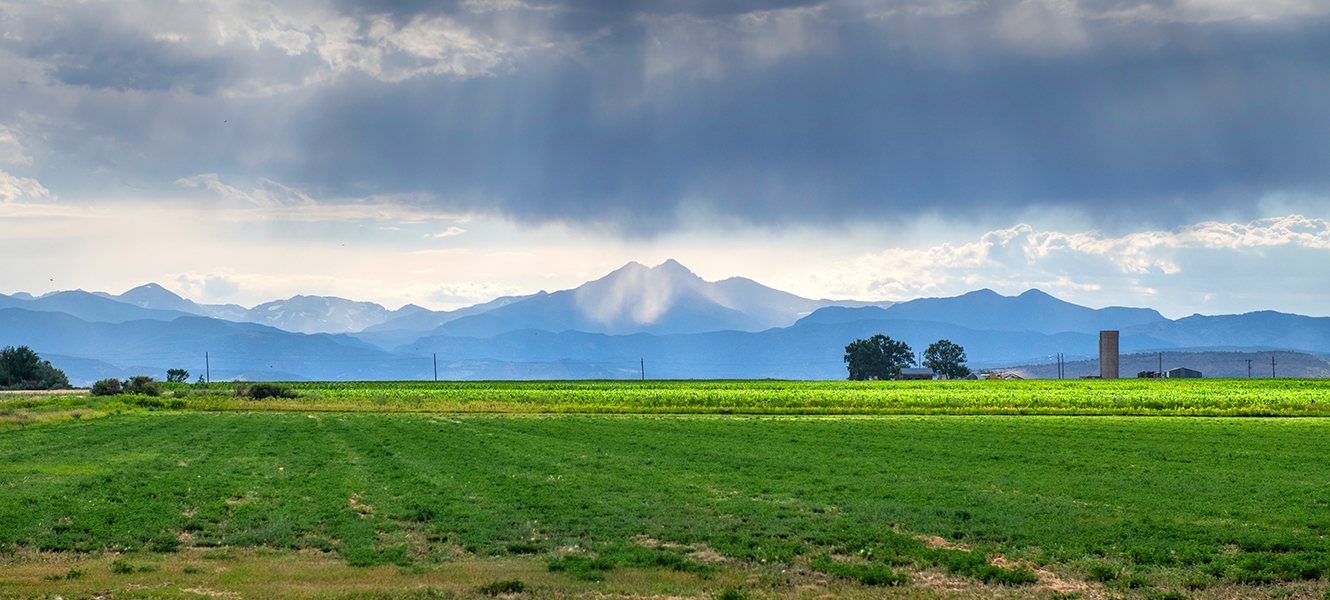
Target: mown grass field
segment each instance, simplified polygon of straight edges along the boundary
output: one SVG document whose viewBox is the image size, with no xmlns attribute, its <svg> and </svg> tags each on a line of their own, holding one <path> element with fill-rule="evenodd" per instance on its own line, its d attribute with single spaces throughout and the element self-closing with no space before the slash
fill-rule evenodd
<svg viewBox="0 0 1330 600">
<path fill-rule="evenodd" d="M 15 595 L 110 593 L 103 597 L 197 597 L 188 588 L 298 597 L 353 590 L 371 574 L 395 590 L 436 584 L 450 593 L 479 595 L 479 580 L 512 572 L 534 586 L 526 595 L 611 593 L 707 596 L 733 589 L 752 597 L 842 595 L 1073 597 L 1321 597 L 1330 568 L 1330 440 L 1325 419 L 969 416 L 595 415 L 368 412 L 396 407 L 416 411 L 412 394 L 378 403 L 373 391 L 345 395 L 361 412 L 309 412 L 332 395 L 326 386 L 299 411 L 143 410 L 123 398 L 64 417 L 12 426 L 0 435 L 0 590 Z M 227 583 L 236 571 L 270 554 L 275 565 L 293 561 L 336 565 L 339 584 L 253 588 L 263 576 Z M 1324 388 L 1289 385 L 1300 403 Z M 793 399 L 801 386 L 772 383 Z M 540 384 L 512 388 L 538 398 Z M 209 400 L 189 397 L 192 409 Z"/>
</svg>

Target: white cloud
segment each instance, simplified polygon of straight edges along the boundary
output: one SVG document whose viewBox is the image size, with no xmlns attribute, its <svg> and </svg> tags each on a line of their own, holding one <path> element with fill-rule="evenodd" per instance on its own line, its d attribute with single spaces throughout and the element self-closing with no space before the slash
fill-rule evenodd
<svg viewBox="0 0 1330 600">
<path fill-rule="evenodd" d="M 467 232 L 466 230 L 455 226 L 451 226 L 442 232 L 434 234 L 426 234 L 425 237 L 430 238 L 438 238 L 456 236 Z"/>
<path fill-rule="evenodd" d="M 551 39 L 545 26 L 517 26 L 510 19 L 497 29 L 484 22 L 466 23 L 453 18 L 418 16 L 399 26 L 388 14 L 353 17 L 317 2 L 311 11 L 268 2 L 202 4 L 197 5 L 204 13 L 193 20 L 207 24 L 183 39 L 206 39 L 214 52 L 221 53 L 238 43 L 256 52 L 271 46 L 305 66 L 307 57 L 317 58 L 317 68 L 295 67 L 302 74 L 293 80 L 280 69 L 271 72 L 262 65 L 253 65 L 246 80 L 226 90 L 228 96 L 259 96 L 290 92 L 303 87 L 330 83 L 349 73 L 359 72 L 384 82 L 398 82 L 420 76 L 439 75 L 467 78 L 490 75 L 511 65 L 513 61 L 531 50 L 547 52 L 563 42 Z M 473 13 L 530 8 L 520 3 L 489 3 L 472 6 Z M 207 47 L 196 44 L 195 50 L 208 52 Z"/>
<path fill-rule="evenodd" d="M 555 32 L 548 16 L 556 12 L 515 0 L 474 1 L 452 17 L 422 15 L 400 23 L 388 14 L 351 15 L 333 0 L 297 3 L 250 0 L 229 1 L 211 0 L 171 3 L 170 11 L 145 0 L 129 0 L 112 3 L 0 4 L 0 37 L 17 43 L 77 34 L 79 20 L 96 19 L 109 40 L 149 46 L 136 49 L 150 57 L 160 49 L 171 54 L 164 62 L 224 64 L 217 87 L 193 78 L 182 79 L 174 93 L 196 89 L 230 98 L 265 97 L 333 83 L 350 74 L 361 73 L 384 82 L 398 82 L 416 77 L 443 75 L 463 79 L 490 75 L 511 69 L 520 58 L 534 51 L 544 57 L 581 44 L 571 36 Z M 33 75 L 24 80 L 55 82 L 51 74 L 61 70 L 88 68 L 93 58 L 62 50 L 47 54 L 31 53 Z M 0 56 L 9 71 L 29 54 L 3 52 Z M 119 90 L 133 94 L 143 90 Z"/>
<path fill-rule="evenodd" d="M 11 164 L 28 165 L 34 164 L 32 157 L 24 154 L 22 146 L 14 132 L 5 126 L 0 124 L 0 161 L 6 162 Z"/>
<path fill-rule="evenodd" d="M 430 301 L 450 305 L 470 305 L 489 301 L 504 296 L 522 295 L 526 293 L 520 286 L 508 285 L 485 282 L 462 282 L 460 283 L 424 285 L 421 291 L 430 290 L 425 297 Z"/>
<path fill-rule="evenodd" d="M 0 203 L 10 204 L 16 201 L 19 197 L 24 196 L 32 198 L 44 197 L 53 198 L 52 194 L 35 179 L 14 176 L 0 170 Z"/>
<path fill-rule="evenodd" d="M 1110 238 L 1098 230 L 1071 234 L 1054 231 L 1039 231 L 1026 224 L 986 233 L 976 241 L 959 245 L 943 244 L 924 249 L 892 249 L 851 259 L 783 282 L 791 292 L 813 295 L 879 300 L 905 300 L 917 297 L 959 294 L 986 286 L 1015 293 L 1033 287 L 1087 297 L 1100 290 L 1133 288 L 1142 295 L 1158 295 L 1160 286 L 1173 282 L 1174 289 L 1202 284 L 1223 287 L 1211 274 L 1215 252 L 1229 251 L 1258 258 L 1267 249 L 1283 248 L 1310 251 L 1330 251 L 1330 221 L 1298 215 L 1239 223 L 1204 222 L 1167 231 L 1147 231 Z M 1156 282 L 1147 287 L 1140 282 L 1146 279 Z"/>
<path fill-rule="evenodd" d="M 175 277 L 173 287 L 176 292 L 183 296 L 193 298 L 205 303 L 213 302 L 231 297 L 241 291 L 241 284 L 229 275 L 221 274 L 196 275 L 192 274 L 180 274 Z"/>
<path fill-rule="evenodd" d="M 191 188 L 197 188 L 201 186 L 215 192 L 225 200 L 234 201 L 241 201 L 260 206 L 271 206 L 265 199 L 257 199 L 251 194 L 234 187 L 221 183 L 217 174 L 199 174 L 175 180 L 175 185 Z"/>
<path fill-rule="evenodd" d="M 174 184 L 184 187 L 193 188 L 204 187 L 216 193 L 228 201 L 239 201 L 261 207 L 272 208 L 291 206 L 312 206 L 316 204 L 308 195 L 298 189 L 292 188 L 266 178 L 259 178 L 259 185 L 249 192 L 245 192 L 235 187 L 222 183 L 217 174 L 201 174 L 179 179 Z"/>
<path fill-rule="evenodd" d="M 1027 252 L 1032 261 L 1057 252 L 1076 252 L 1104 257 L 1127 273 L 1141 274 L 1156 269 L 1168 274 L 1180 272 L 1180 268 L 1171 255 L 1172 250 L 1193 248 L 1247 250 L 1275 246 L 1290 246 L 1315 249 L 1330 249 L 1330 222 L 1292 214 L 1287 217 L 1262 219 L 1245 224 L 1205 222 L 1168 231 L 1156 231 L 1131 234 L 1118 238 L 1109 238 L 1096 231 L 1069 235 L 1056 232 L 1028 232 Z"/>
</svg>

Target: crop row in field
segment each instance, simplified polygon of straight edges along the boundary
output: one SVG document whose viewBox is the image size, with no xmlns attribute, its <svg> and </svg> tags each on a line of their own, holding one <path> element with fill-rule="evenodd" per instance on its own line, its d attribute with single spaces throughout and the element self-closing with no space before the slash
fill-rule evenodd
<svg viewBox="0 0 1330 600">
<path fill-rule="evenodd" d="M 1322 459 L 1330 448 L 1325 419 L 1238 419 L 937 417 L 492 416 L 329 413 L 157 413 L 57 422 L 0 435 L 0 514 L 24 516 L 0 520 L 0 546 L 51 551 L 174 550 L 180 546 L 312 548 L 335 552 L 354 564 L 413 564 L 465 554 L 534 553 L 551 557 L 550 566 L 590 575 L 627 564 L 696 569 L 688 557 L 660 546 L 646 553 L 639 540 L 667 542 L 755 562 L 806 560 L 826 572 L 890 580 L 902 568 L 939 566 L 970 577 L 1021 580 L 1016 570 L 989 571 L 988 553 L 1077 572 L 1088 578 L 1159 590 L 1320 578 L 1330 572 L 1330 465 Z M 832 554 L 859 556 L 864 570 L 825 562 Z M 939 538 L 952 547 L 930 548 L 914 536 Z M 587 551 L 563 558 L 568 547 Z"/>
<path fill-rule="evenodd" d="M 1133 380 L 1085 380 L 859 382 L 837 381 L 628 381 L 474 382 L 296 382 L 287 384 L 302 395 L 294 400 L 232 401 L 215 394 L 231 394 L 244 384 L 213 384 L 205 386 L 176 386 L 176 394 L 205 398 L 211 395 L 211 402 L 198 402 L 198 408 L 250 408 L 360 410 L 492 411 L 502 412 L 848 414 L 1037 414 L 1227 416 L 1330 415 L 1330 381 L 1281 379 Z"/>
</svg>

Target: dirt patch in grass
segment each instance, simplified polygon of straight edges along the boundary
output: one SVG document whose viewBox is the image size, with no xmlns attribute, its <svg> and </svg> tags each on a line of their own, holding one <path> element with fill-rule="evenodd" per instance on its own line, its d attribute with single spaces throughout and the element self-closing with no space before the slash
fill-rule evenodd
<svg viewBox="0 0 1330 600">
<path fill-rule="evenodd" d="M 989 562 L 995 566 L 1010 569 L 1029 568 L 1039 577 L 1039 581 L 1034 587 L 1040 589 L 1046 589 L 1059 594 L 1081 594 L 1083 598 L 1096 598 L 1104 596 L 1106 590 L 1101 584 L 1093 583 L 1070 577 L 1063 577 L 1046 568 L 1041 567 L 1028 560 L 1012 561 L 1001 555 L 994 555 L 989 556 Z"/>
<path fill-rule="evenodd" d="M 949 574 L 938 570 L 926 570 L 912 574 L 914 585 L 942 592 L 953 593 L 976 589 L 980 585 L 974 580 L 967 577 Z"/>
<path fill-rule="evenodd" d="M 359 494 L 352 494 L 348 500 L 349 507 L 359 515 L 361 519 L 369 518 L 373 518 L 376 508 L 372 505 L 361 503 Z"/>
<path fill-rule="evenodd" d="M 834 560 L 845 563 L 854 564 L 869 564 L 870 561 L 865 557 L 857 555 L 831 554 L 830 557 Z"/>
<path fill-rule="evenodd" d="M 705 564 L 712 564 L 725 562 L 727 559 L 722 555 L 708 548 L 704 548 L 696 550 L 688 555 L 689 558 Z"/>
<path fill-rule="evenodd" d="M 633 543 L 639 546 L 650 548 L 681 549 L 690 551 L 685 554 L 688 558 L 704 564 L 712 564 L 726 562 L 726 558 L 706 544 L 696 544 L 688 545 L 658 540 L 643 534 L 639 534 L 632 539 Z M 560 553 L 567 554 L 564 549 L 560 549 Z"/>
<path fill-rule="evenodd" d="M 240 594 L 236 592 L 212 590 L 207 588 L 197 587 L 199 588 L 181 588 L 181 592 L 216 598 L 241 598 Z"/>
<path fill-rule="evenodd" d="M 668 548 L 684 548 L 689 547 L 682 544 L 670 542 L 664 542 L 650 537 L 644 534 L 639 534 L 633 538 L 633 542 L 638 545 L 649 548 L 655 548 L 659 547 Z"/>
<path fill-rule="evenodd" d="M 928 547 L 932 549 L 960 550 L 968 553 L 971 549 L 967 546 L 953 543 L 946 539 L 938 536 L 916 535 L 914 539 L 921 541 Z"/>
</svg>

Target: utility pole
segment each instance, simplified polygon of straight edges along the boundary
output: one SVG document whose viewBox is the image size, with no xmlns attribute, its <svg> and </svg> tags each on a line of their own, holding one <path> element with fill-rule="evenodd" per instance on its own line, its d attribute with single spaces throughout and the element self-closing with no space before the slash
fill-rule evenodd
<svg viewBox="0 0 1330 600">
<path fill-rule="evenodd" d="M 1252 364 L 1252 359 L 1245 359 L 1247 365 L 1248 377 L 1250 378 L 1252 375 L 1252 369 L 1251 362 Z"/>
<path fill-rule="evenodd" d="M 1163 375 L 1162 364 L 1162 352 L 1160 352 L 1158 356 L 1159 356 L 1159 365 L 1158 372 L 1160 377 L 1164 376 Z"/>
<path fill-rule="evenodd" d="M 210 383 L 210 362 L 209 353 L 205 351 L 205 378 L 207 383 Z"/>
<path fill-rule="evenodd" d="M 1271 360 L 1272 378 L 1276 378 L 1275 371 L 1275 358 L 1273 352 L 1272 352 L 1271 356 Z"/>
<path fill-rule="evenodd" d="M 641 378 L 644 382 L 645 379 L 644 366 L 644 357 L 642 357 L 641 359 L 640 357 Z"/>
<path fill-rule="evenodd" d="M 437 360 L 437 353 L 434 353 L 433 356 L 434 378 L 434 381 L 437 382 L 438 381 Z"/>
</svg>

